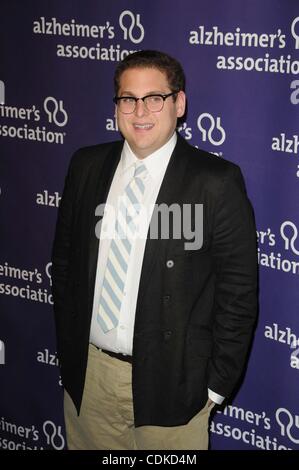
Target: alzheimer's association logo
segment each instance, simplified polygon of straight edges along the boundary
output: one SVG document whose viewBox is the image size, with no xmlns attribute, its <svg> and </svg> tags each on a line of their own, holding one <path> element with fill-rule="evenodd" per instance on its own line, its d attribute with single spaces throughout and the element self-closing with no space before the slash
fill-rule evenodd
<svg viewBox="0 0 299 470">
<path fill-rule="evenodd" d="M 119 21 L 120 28 L 123 30 L 124 36 L 124 40 L 127 40 L 129 38 L 135 44 L 142 42 L 145 34 L 144 28 L 140 21 L 140 14 L 136 14 L 136 18 L 134 13 L 129 10 L 125 10 L 120 14 Z"/>
<path fill-rule="evenodd" d="M 217 146 L 223 144 L 226 138 L 226 133 L 224 129 L 221 124 L 221 118 L 219 117 L 214 118 L 210 113 L 204 112 L 198 116 L 197 122 L 197 126 L 202 135 L 203 142 L 209 141 L 212 145 Z"/>
<path fill-rule="evenodd" d="M 297 240 L 298 236 L 298 230 L 296 225 L 291 221 L 284 221 L 280 228 L 280 232 L 281 236 L 284 241 L 285 249 L 286 251 L 290 251 L 294 254 L 298 256 L 299 256 L 299 247 L 297 242 L 297 246 L 295 246 L 295 241 Z"/>
<path fill-rule="evenodd" d="M 295 40 L 295 49 L 299 49 L 299 16 L 298 15 L 293 21 L 291 25 L 291 31 L 292 35 Z"/>
<path fill-rule="evenodd" d="M 281 436 L 286 437 L 295 444 L 299 444 L 299 415 L 293 415 L 288 409 L 284 408 L 279 408 L 276 412 L 276 420 L 280 428 Z"/>
<path fill-rule="evenodd" d="M 48 117 L 49 124 L 50 123 L 54 122 L 57 126 L 62 127 L 66 125 L 68 121 L 68 115 L 65 109 L 64 110 L 64 105 L 63 100 L 57 100 L 53 97 L 49 96 L 44 101 L 44 109 Z"/>
<path fill-rule="evenodd" d="M 46 438 L 47 444 L 51 446 L 56 450 L 62 450 L 65 446 L 65 440 L 63 435 L 61 426 L 57 426 L 53 421 L 49 420 L 48 420 L 44 422 L 43 427 L 43 431 Z"/>
</svg>

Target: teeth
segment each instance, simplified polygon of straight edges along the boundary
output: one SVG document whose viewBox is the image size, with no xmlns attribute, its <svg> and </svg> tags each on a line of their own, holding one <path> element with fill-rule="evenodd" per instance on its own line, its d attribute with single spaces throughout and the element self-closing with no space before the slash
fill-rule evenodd
<svg viewBox="0 0 299 470">
<path fill-rule="evenodd" d="M 148 129 L 154 126 L 151 125 L 153 124 L 143 124 L 145 125 L 138 124 L 133 125 L 137 128 L 142 129 Z"/>
</svg>

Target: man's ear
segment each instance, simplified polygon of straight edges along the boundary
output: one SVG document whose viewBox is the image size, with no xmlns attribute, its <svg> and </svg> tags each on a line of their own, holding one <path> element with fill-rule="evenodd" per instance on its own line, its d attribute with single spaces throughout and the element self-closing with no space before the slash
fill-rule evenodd
<svg viewBox="0 0 299 470">
<path fill-rule="evenodd" d="M 178 118 L 183 116 L 185 112 L 186 108 L 186 96 L 184 92 L 182 91 L 180 91 L 177 95 L 176 101 L 175 104 L 176 104 L 177 116 Z"/>
</svg>

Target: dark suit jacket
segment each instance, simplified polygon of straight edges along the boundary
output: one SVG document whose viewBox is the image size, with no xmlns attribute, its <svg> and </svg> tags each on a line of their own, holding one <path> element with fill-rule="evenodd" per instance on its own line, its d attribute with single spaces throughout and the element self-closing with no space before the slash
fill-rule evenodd
<svg viewBox="0 0 299 470">
<path fill-rule="evenodd" d="M 256 235 L 252 210 L 246 195 L 243 179 L 238 166 L 225 160 L 196 149 L 179 136 L 164 177 L 156 203 L 177 204 L 203 204 L 204 216 L 204 237 L 202 249 L 192 251 L 184 250 L 184 240 L 147 239 L 141 275 L 134 328 L 132 378 L 135 425 L 154 425 L 173 426 L 187 423 L 206 403 L 208 387 L 218 394 L 228 397 L 232 392 L 244 368 L 256 317 L 257 304 L 256 297 L 257 262 L 256 249 Z M 79 414 L 85 380 L 98 248 L 98 240 L 95 235 L 95 227 L 100 218 L 95 216 L 95 206 L 106 201 L 109 188 L 121 154 L 123 142 L 115 142 L 81 149 L 72 157 L 59 210 L 52 259 L 53 294 L 58 346 L 63 384 L 72 398 Z"/>
</svg>

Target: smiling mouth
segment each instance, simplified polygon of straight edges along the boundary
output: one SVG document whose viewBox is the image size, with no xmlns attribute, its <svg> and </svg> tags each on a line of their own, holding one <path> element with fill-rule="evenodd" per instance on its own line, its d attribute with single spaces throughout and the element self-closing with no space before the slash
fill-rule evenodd
<svg viewBox="0 0 299 470">
<path fill-rule="evenodd" d="M 147 124 L 133 124 L 134 128 L 138 130 L 149 130 L 153 128 L 154 126 L 154 124 L 150 124 L 146 123 Z"/>
</svg>

